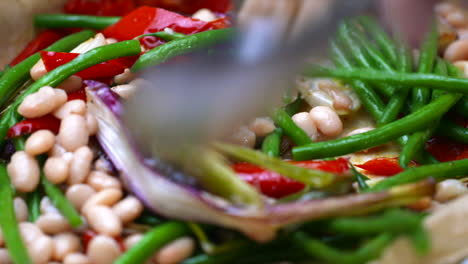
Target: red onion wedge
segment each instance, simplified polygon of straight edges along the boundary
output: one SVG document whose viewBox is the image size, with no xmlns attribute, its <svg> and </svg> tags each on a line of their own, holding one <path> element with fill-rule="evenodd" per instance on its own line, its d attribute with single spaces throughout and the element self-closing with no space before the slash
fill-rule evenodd
<svg viewBox="0 0 468 264">
<path fill-rule="evenodd" d="M 120 119 L 120 115 L 123 111 L 123 107 L 118 98 L 105 84 L 87 80 L 88 90 L 88 110 L 98 119 L 99 129 L 97 138 L 103 149 L 114 164 L 121 177 L 128 189 L 141 199 L 148 208 L 159 214 L 169 218 L 191 221 L 202 222 L 239 230 L 254 240 L 264 242 L 273 239 L 277 230 L 285 225 L 294 224 L 310 220 L 341 216 L 361 214 L 387 207 L 409 204 L 433 193 L 434 183 L 429 180 L 376 193 L 357 194 L 309 201 L 293 202 L 282 204 L 273 204 L 265 202 L 263 207 L 239 206 L 207 192 L 190 186 L 179 184 L 152 168 L 145 165 L 144 158 L 136 148 L 134 142 Z"/>
</svg>

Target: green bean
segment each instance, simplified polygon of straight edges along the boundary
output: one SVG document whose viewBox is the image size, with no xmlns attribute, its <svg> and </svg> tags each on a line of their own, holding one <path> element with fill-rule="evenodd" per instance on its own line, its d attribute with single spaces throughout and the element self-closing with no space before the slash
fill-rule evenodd
<svg viewBox="0 0 468 264">
<path fill-rule="evenodd" d="M 281 129 L 277 128 L 275 131 L 266 136 L 262 144 L 262 152 L 263 152 L 269 156 L 274 157 L 279 157 L 280 153 L 280 148 L 282 135 L 283 133 Z"/>
<path fill-rule="evenodd" d="M 283 176 L 291 178 L 309 185 L 315 188 L 319 188 L 327 186 L 331 184 L 335 177 L 333 174 L 317 170 L 302 168 L 289 163 L 278 158 L 268 156 L 260 152 L 251 149 L 223 143 L 215 143 L 214 147 L 219 151 L 230 157 L 257 165 L 266 169 L 277 172 Z"/>
<path fill-rule="evenodd" d="M 347 80 L 358 79 L 363 81 L 375 83 L 376 82 L 385 82 L 393 84 L 398 84 L 410 86 L 424 86 L 431 87 L 449 92 L 468 94 L 468 79 L 462 78 L 448 77 L 432 74 L 410 73 L 393 73 L 364 69 L 332 69 L 318 66 L 314 66 L 308 68 L 303 74 L 308 77 L 324 77 L 337 78 Z"/>
<path fill-rule="evenodd" d="M 356 93 L 359 97 L 366 110 L 372 115 L 375 120 L 377 120 L 381 117 L 382 113 L 382 109 L 384 109 L 384 105 L 382 101 L 379 97 L 375 92 L 372 87 L 365 83 L 361 81 L 357 80 L 350 80 L 351 85 Z M 338 45 L 335 41 L 331 41 L 331 48 L 332 58 L 337 67 L 344 68 L 352 68 L 353 66 L 350 60 L 342 49 Z"/>
<path fill-rule="evenodd" d="M 166 41 L 170 41 L 180 39 L 187 37 L 187 35 L 175 32 L 174 33 L 170 33 L 163 31 L 160 32 L 152 33 L 140 35 L 141 36 L 136 37 L 136 39 L 139 39 L 145 37 L 157 37 L 162 39 Z"/>
<path fill-rule="evenodd" d="M 442 180 L 451 178 L 462 177 L 466 176 L 468 172 L 468 159 L 455 161 L 439 163 L 440 164 L 427 165 L 419 167 L 414 168 L 410 168 L 401 173 L 386 179 L 378 183 L 373 187 L 368 190 L 372 191 L 379 191 L 391 188 L 398 185 L 415 182 L 431 177 L 435 178 L 437 180 Z"/>
<path fill-rule="evenodd" d="M 363 47 L 357 44 L 352 35 L 352 30 L 350 27 L 349 23 L 341 23 L 339 27 L 338 34 L 338 39 L 343 46 L 346 46 L 357 62 L 359 66 L 368 69 L 372 69 L 374 68 L 372 64 Z M 386 83 L 380 83 L 376 85 L 385 96 L 390 97 L 393 95 L 395 89 L 391 86 Z"/>
<path fill-rule="evenodd" d="M 353 180 L 357 182 L 360 190 L 365 190 L 369 188 L 368 184 L 365 181 L 370 179 L 358 171 L 357 170 L 351 163 L 350 166 L 353 176 Z"/>
<path fill-rule="evenodd" d="M 288 104 L 284 107 L 285 112 L 290 116 L 292 116 L 297 113 L 299 112 L 301 107 L 304 102 L 304 101 L 302 98 L 298 97 L 294 101 Z"/>
<path fill-rule="evenodd" d="M 281 128 L 284 134 L 288 136 L 296 145 L 303 145 L 307 144 L 312 143 L 312 141 L 305 131 L 296 125 L 292 119 L 284 109 L 278 108 L 273 115 L 273 119 L 277 126 Z"/>
<path fill-rule="evenodd" d="M 378 257 L 394 238 L 393 235 L 386 233 L 380 235 L 370 240 L 355 252 L 344 252 L 331 247 L 319 240 L 310 238 L 303 233 L 298 232 L 294 237 L 297 245 L 303 247 L 304 249 L 311 257 L 316 258 L 329 263 L 352 264 L 360 264 L 365 263 Z"/>
<path fill-rule="evenodd" d="M 300 146 L 293 148 L 293 156 L 295 160 L 303 160 L 338 156 L 348 154 L 380 145 L 389 141 L 394 140 L 404 135 L 424 129 L 432 122 L 441 118 L 459 99 L 462 95 L 454 94 L 447 94 L 438 98 L 434 101 L 415 112 L 403 118 L 368 132 L 339 139 Z"/>
<path fill-rule="evenodd" d="M 394 234 L 405 233 L 412 231 L 420 226 L 421 224 L 422 217 L 408 211 L 400 210 L 390 210 L 378 216 L 368 217 L 355 217 L 334 219 L 327 223 L 327 228 L 328 230 L 342 234 L 356 236 L 361 236 L 374 235 L 386 232 Z"/>
<path fill-rule="evenodd" d="M 438 41 L 439 37 L 437 29 L 436 24 L 434 23 L 423 44 L 419 58 L 418 73 L 428 73 L 432 72 L 433 67 L 435 63 L 438 50 Z M 412 92 L 412 99 L 413 103 L 412 110 L 415 111 L 419 109 L 429 102 L 430 98 L 430 90 L 425 87 L 416 87 Z"/>
<path fill-rule="evenodd" d="M 180 237 L 185 236 L 189 234 L 189 230 L 185 224 L 178 222 L 168 222 L 157 227 L 145 234 L 143 238 L 135 245 L 117 259 L 114 263 L 117 264 L 124 264 L 143 263 L 153 255 L 157 250 L 161 248 L 168 243 Z"/>
<path fill-rule="evenodd" d="M 82 221 L 80 215 L 71 202 L 67 199 L 59 188 L 47 180 L 41 171 L 41 182 L 43 187 L 46 194 L 50 199 L 54 205 L 60 212 L 68 221 L 72 227 L 78 227 L 82 225 Z"/>
<path fill-rule="evenodd" d="M 70 76 L 99 63 L 121 57 L 138 55 L 141 51 L 139 40 L 129 40 L 96 48 L 83 54 L 82 54 L 67 64 L 61 66 L 48 73 L 32 85 L 16 99 L 14 103 L 8 108 L 0 119 L 0 145 L 3 144 L 9 128 L 18 122 L 22 118 L 17 112 L 18 107 L 27 95 L 37 92 L 41 88 L 45 86 L 50 86 L 54 87 L 60 84 Z"/>
<path fill-rule="evenodd" d="M 137 61 L 132 68 L 132 72 L 138 72 L 146 68 L 157 65 L 177 56 L 195 51 L 201 48 L 209 47 L 214 45 L 231 39 L 234 33 L 234 29 L 220 29 L 218 30 L 211 30 L 191 35 L 180 39 L 174 40 L 151 50 L 142 55 Z"/>
<path fill-rule="evenodd" d="M 3 107 L 5 103 L 11 99 L 12 95 L 18 92 L 18 90 L 30 77 L 30 70 L 39 60 L 41 58 L 39 52 L 34 54 L 23 61 L 11 68 L 7 70 L 4 74 L 0 79 L 0 107 Z M 65 52 L 72 49 L 95 34 L 93 31 L 86 30 L 78 33 L 73 34 L 63 38 L 44 50 L 51 51 L 61 51 Z"/>
<path fill-rule="evenodd" d="M 438 134 L 448 138 L 452 139 L 457 142 L 463 143 L 464 144 L 468 144 L 468 128 L 463 127 L 448 119 L 442 119 L 436 132 Z"/>
<path fill-rule="evenodd" d="M 29 220 L 30 222 L 34 222 L 38 219 L 41 214 L 40 209 L 41 193 L 38 189 L 26 195 L 26 199 L 28 207 L 28 214 Z"/>
<path fill-rule="evenodd" d="M 409 136 L 408 140 L 406 144 L 402 145 L 402 150 L 399 159 L 399 163 L 402 168 L 406 168 L 411 161 L 416 158 L 418 154 L 422 152 L 426 143 L 430 138 L 433 134 L 438 126 L 439 120 L 437 120 L 432 124 L 430 124 L 428 128 L 422 131 L 416 132 Z M 434 73 L 443 76 L 447 76 L 447 70 L 446 63 L 442 60 L 438 60 L 438 61 L 435 67 Z M 434 100 L 439 97 L 443 94 L 440 90 L 433 90 L 433 96 Z"/>
<path fill-rule="evenodd" d="M 398 115 L 402 110 L 409 93 L 409 87 L 402 86 L 390 100 L 387 105 L 380 118 L 378 121 L 379 125 L 387 124 L 397 119 Z M 398 70 L 401 72 L 411 72 L 412 68 L 412 56 L 411 51 L 408 47 L 404 45 L 400 45 L 399 49 L 400 49 L 398 60 Z"/>
<path fill-rule="evenodd" d="M 468 97 L 464 96 L 452 109 L 457 114 L 463 116 L 464 118 L 468 118 Z"/>
<path fill-rule="evenodd" d="M 431 238 L 430 238 L 428 233 L 425 229 L 423 225 L 422 224 L 418 226 L 413 230 L 413 231 L 408 234 L 409 237 L 413 247 L 417 253 L 421 256 L 428 254 L 431 249 Z"/>
<path fill-rule="evenodd" d="M 396 58 L 398 57 L 397 53 L 397 49 L 394 42 L 390 37 L 378 24 L 373 18 L 366 16 L 362 16 L 358 18 L 359 23 L 363 26 L 364 30 L 369 32 L 375 39 L 380 48 L 385 55 L 392 63 L 396 64 L 398 59 Z"/>
<path fill-rule="evenodd" d="M 1 163 L 0 168 L 0 225 L 9 255 L 14 263 L 29 264 L 33 263 L 25 246 L 24 242 L 21 237 L 15 213 L 13 201 L 13 192 L 5 164 Z"/>
<path fill-rule="evenodd" d="M 34 25 L 37 27 L 56 29 L 65 28 L 86 28 L 100 30 L 118 22 L 122 17 L 102 16 L 98 16 L 63 14 L 42 14 L 34 16 Z"/>
</svg>

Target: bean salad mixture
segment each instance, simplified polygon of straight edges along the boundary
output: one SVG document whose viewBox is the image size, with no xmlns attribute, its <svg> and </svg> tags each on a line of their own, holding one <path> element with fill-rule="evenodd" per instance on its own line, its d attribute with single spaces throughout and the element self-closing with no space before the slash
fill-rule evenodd
<svg viewBox="0 0 468 264">
<path fill-rule="evenodd" d="M 412 49 L 397 37 L 387 33 L 373 16 L 350 17 L 340 22 L 329 47 L 331 63 L 323 65 L 309 64 L 296 78 L 296 90 L 284 97 L 284 106 L 272 106 L 271 115 L 250 120 L 224 140 L 191 149 L 176 164 L 143 154 L 137 148 L 123 121 L 124 104 L 146 81 L 139 76 L 146 69 L 164 64 L 190 60 L 191 53 L 209 50 L 214 45 L 227 43 L 235 34 L 235 17 L 231 1 L 67 0 L 63 14 L 39 14 L 33 20 L 38 35 L 0 72 L 0 159 L 0 263 L 35 264 L 117 264 L 151 263 L 155 264 L 368 263 L 461 263 L 468 255 L 468 225 L 464 222 L 468 214 L 468 11 L 454 1 L 442 2 L 435 7 L 433 24 L 420 48 Z"/>
</svg>

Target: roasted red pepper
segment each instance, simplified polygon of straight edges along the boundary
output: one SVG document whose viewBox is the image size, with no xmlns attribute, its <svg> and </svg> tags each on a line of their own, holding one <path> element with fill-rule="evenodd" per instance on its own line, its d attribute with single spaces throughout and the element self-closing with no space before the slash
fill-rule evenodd
<svg viewBox="0 0 468 264">
<path fill-rule="evenodd" d="M 56 134 L 58 133 L 60 126 L 60 120 L 52 115 L 48 115 L 41 117 L 32 119 L 28 119 L 21 121 L 10 128 L 6 137 L 11 138 L 18 137 L 23 135 L 30 134 L 36 131 L 44 129 L 49 130 Z"/>
<path fill-rule="evenodd" d="M 160 7 L 174 11 L 190 14 L 194 13 L 200 9 L 206 8 L 214 12 L 225 13 L 231 9 L 233 5 L 231 0 L 183 0 L 179 1 L 169 0 L 136 0 L 138 5 L 144 5 Z"/>
<path fill-rule="evenodd" d="M 304 184 L 295 180 L 282 176 L 279 174 L 248 163 L 237 163 L 232 166 L 235 172 L 244 180 L 258 189 L 262 194 L 275 198 L 280 198 L 299 192 L 305 188 Z M 329 161 L 311 161 L 291 162 L 291 163 L 301 167 L 320 170 L 340 174 L 345 174 L 349 172 L 349 167 L 347 159 L 340 159 Z"/>
<path fill-rule="evenodd" d="M 125 69 L 130 67 L 134 62 L 136 58 L 132 60 L 128 58 L 120 58 L 98 64 L 82 71 L 76 74 L 85 80 L 93 80 L 105 78 L 110 78 L 116 75 L 123 73 Z M 41 51 L 41 57 L 47 70 L 50 71 L 71 61 L 80 55 L 80 54 L 75 53 L 53 52 Z"/>
<path fill-rule="evenodd" d="M 468 145 L 454 142 L 444 138 L 440 137 L 434 137 L 428 141 L 426 145 L 426 149 L 437 159 L 442 162 L 445 162 L 457 160 L 464 159 L 468 157 Z"/>
<path fill-rule="evenodd" d="M 192 34 L 215 29 L 219 29 L 227 26 L 224 18 L 211 22 L 206 22 L 181 15 L 164 9 L 144 6 L 135 10 L 124 17 L 117 23 L 106 28 L 103 32 L 106 37 L 114 38 L 121 41 L 124 40 L 129 40 L 144 34 L 153 33 L 162 31 L 166 28 L 172 29 L 176 32 L 184 34 Z M 142 44 L 147 48 L 153 48 L 164 43 L 164 41 L 155 37 L 145 37 L 141 39 Z"/>
<path fill-rule="evenodd" d="M 374 175 L 383 176 L 392 176 L 399 173 L 405 170 L 401 168 L 399 164 L 398 157 L 391 158 L 381 157 L 380 158 L 376 158 L 368 161 L 363 164 L 359 165 L 354 165 L 357 167 L 365 170 L 369 173 Z M 411 166 L 415 166 L 417 164 L 413 162 L 409 165 Z"/>
<path fill-rule="evenodd" d="M 136 5 L 134 0 L 69 0 L 66 4 L 64 10 L 66 13 L 77 14 L 95 15 L 104 16 L 122 16 L 130 12 L 135 9 Z"/>
<path fill-rule="evenodd" d="M 62 38 L 65 34 L 57 31 L 51 30 L 46 30 L 39 34 L 35 39 L 28 43 L 28 44 L 22 52 L 15 58 L 11 61 L 10 66 L 13 66 L 21 62 L 27 58 L 35 53 L 44 49 L 56 42 L 58 40 Z"/>
</svg>

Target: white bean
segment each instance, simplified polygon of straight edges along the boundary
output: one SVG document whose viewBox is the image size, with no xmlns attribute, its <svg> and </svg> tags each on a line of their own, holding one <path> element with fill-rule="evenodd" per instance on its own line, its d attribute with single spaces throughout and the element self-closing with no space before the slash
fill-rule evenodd
<svg viewBox="0 0 468 264">
<path fill-rule="evenodd" d="M 458 180 L 454 179 L 448 179 L 437 183 L 436 187 L 435 200 L 439 201 L 440 202 L 445 202 L 453 199 L 464 194 L 468 193 L 468 189 L 463 183 Z"/>
<path fill-rule="evenodd" d="M 71 228 L 67 219 L 64 218 L 61 214 L 55 213 L 46 213 L 48 214 L 40 215 L 39 217 L 36 222 L 36 223 L 41 229 L 44 233 L 53 235 L 54 234 L 58 234 L 70 230 Z"/>
<path fill-rule="evenodd" d="M 127 250 L 131 248 L 135 245 L 143 238 L 143 234 L 137 233 L 138 234 L 133 234 L 124 239 L 123 244 L 124 242 L 125 249 L 127 249 Z"/>
<path fill-rule="evenodd" d="M 118 243 L 112 238 L 107 236 L 102 235 L 98 235 L 89 242 L 87 254 L 92 263 L 107 264 L 112 264 L 118 257 L 121 253 Z"/>
<path fill-rule="evenodd" d="M 111 86 L 111 90 L 117 94 L 121 97 L 125 99 L 129 99 L 130 97 L 134 95 L 137 90 L 137 86 L 133 84 L 129 83 L 131 84 L 123 84 L 112 87 Z"/>
<path fill-rule="evenodd" d="M 86 125 L 90 136 L 94 135 L 97 133 L 98 129 L 98 123 L 96 118 L 92 115 L 93 114 L 87 113 L 86 118 Z"/>
<path fill-rule="evenodd" d="M 72 75 L 60 84 L 57 88 L 62 89 L 68 93 L 72 93 L 78 91 L 82 86 L 82 78 L 76 75 Z"/>
<path fill-rule="evenodd" d="M 45 196 L 41 199 L 40 204 L 40 210 L 43 215 L 51 213 L 54 214 L 58 214 L 60 213 L 56 207 L 54 206 L 49 198 L 50 197 Z"/>
<path fill-rule="evenodd" d="M 38 92 L 27 95 L 23 101 L 18 108 L 18 113 L 27 118 L 35 118 L 43 116 L 52 112 L 62 105 L 67 101 L 67 94 L 63 90 L 57 89 L 47 86 L 41 88 Z"/>
<path fill-rule="evenodd" d="M 56 143 L 48 153 L 49 158 L 50 157 L 54 157 L 61 156 L 65 153 L 67 152 L 61 145 L 57 144 Z"/>
<path fill-rule="evenodd" d="M 134 220 L 140 216 L 144 208 L 141 202 L 136 198 L 132 196 L 127 197 L 116 204 L 112 208 L 114 212 L 120 219 L 124 224 L 128 223 Z"/>
<path fill-rule="evenodd" d="M 69 175 L 69 163 L 62 158 L 60 157 L 49 157 L 46 162 L 44 166 L 44 173 L 47 179 L 51 182 L 55 184 L 59 184 L 62 183 L 67 180 L 67 179 Z"/>
<path fill-rule="evenodd" d="M 255 145 L 256 140 L 256 136 L 255 133 L 245 126 L 241 126 L 235 133 L 231 135 L 229 139 L 228 139 L 231 143 L 246 147 L 253 148 Z"/>
<path fill-rule="evenodd" d="M 67 189 L 66 194 L 65 194 L 68 200 L 80 211 L 82 207 L 88 199 L 93 196 L 96 192 L 93 188 L 88 185 L 84 184 L 74 184 Z"/>
<path fill-rule="evenodd" d="M 446 15 L 446 19 L 449 24 L 456 28 L 463 28 L 467 26 L 468 24 L 468 17 L 464 11 L 460 10 L 455 10 L 450 12 Z"/>
<path fill-rule="evenodd" d="M 63 264 L 91 264 L 91 260 L 85 255 L 81 253 L 70 253 L 72 254 L 68 254 L 64 259 Z"/>
<path fill-rule="evenodd" d="M 292 119 L 297 126 L 306 132 L 307 135 L 314 140 L 317 138 L 317 129 L 315 124 L 312 118 L 309 113 L 305 112 L 300 112 L 292 116 Z"/>
<path fill-rule="evenodd" d="M 13 154 L 10 162 L 7 167 L 8 173 L 10 177 L 12 183 L 17 190 L 21 192 L 30 192 L 36 189 L 39 183 L 40 177 L 40 173 L 39 166 L 36 160 L 30 155 L 23 151 L 18 151 Z"/>
<path fill-rule="evenodd" d="M 91 170 L 92 162 L 93 158 L 93 154 L 91 150 L 88 146 L 84 146 L 77 149 L 74 153 L 73 158 L 70 163 L 70 176 L 68 179 L 68 183 L 69 185 L 81 183 L 86 179 Z"/>
<path fill-rule="evenodd" d="M 0 248 L 0 264 L 13 264 L 13 263 L 10 257 L 7 249 L 5 248 Z"/>
<path fill-rule="evenodd" d="M 162 248 L 158 252 L 155 257 L 156 262 L 159 264 L 176 264 L 181 262 L 192 255 L 195 249 L 195 243 L 193 239 L 189 237 L 183 237 L 173 241 Z"/>
<path fill-rule="evenodd" d="M 113 177 L 103 172 L 99 171 L 92 171 L 89 175 L 86 181 L 87 185 L 88 184 L 95 189 L 99 191 L 105 189 L 121 189 L 122 187 L 120 181 L 115 177 Z"/>
<path fill-rule="evenodd" d="M 372 130 L 376 128 L 373 127 L 362 127 L 364 128 L 359 128 L 351 131 L 346 134 L 345 137 L 351 136 L 355 135 L 360 134 L 371 131 Z"/>
<path fill-rule="evenodd" d="M 321 133 L 328 137 L 334 137 L 339 135 L 343 130 L 343 125 L 341 120 L 336 112 L 332 108 L 323 106 L 317 106 L 312 109 L 309 113 L 317 128 Z"/>
<path fill-rule="evenodd" d="M 72 254 L 68 254 L 64 259 L 63 264 L 91 264 L 91 260 L 85 255 L 81 253 L 70 253 Z"/>
<path fill-rule="evenodd" d="M 198 19 L 206 22 L 210 22 L 215 20 L 218 19 L 216 15 L 210 10 L 205 8 L 199 10 L 192 15 L 192 18 Z"/>
<path fill-rule="evenodd" d="M 47 69 L 46 71 L 45 65 L 42 59 L 41 59 L 31 68 L 30 72 L 31 78 L 35 81 L 39 80 L 41 78 L 46 74 L 47 74 Z"/>
<path fill-rule="evenodd" d="M 95 170 L 103 172 L 108 174 L 112 172 L 112 168 L 110 167 L 109 162 L 103 159 L 104 158 L 100 158 L 96 160 L 94 164 L 94 168 Z"/>
<path fill-rule="evenodd" d="M 72 233 L 63 233 L 54 236 L 53 239 L 54 244 L 53 259 L 59 261 L 63 261 L 66 255 L 76 252 L 80 251 L 81 245 L 80 239 L 74 234 Z"/>
<path fill-rule="evenodd" d="M 444 56 L 445 59 L 451 62 L 453 62 L 461 60 L 467 60 L 468 58 L 468 39 L 461 39 L 463 40 L 459 40 L 455 41 L 449 45 L 445 51 Z"/>
<path fill-rule="evenodd" d="M 14 200 L 14 208 L 16 217 L 19 223 L 20 222 L 24 222 L 28 220 L 28 208 L 26 203 L 23 198 L 17 197 Z"/>
<path fill-rule="evenodd" d="M 114 82 L 117 84 L 124 84 L 129 82 L 135 77 L 134 75 L 129 68 L 126 68 L 123 73 L 120 74 L 115 76 L 114 78 Z"/>
<path fill-rule="evenodd" d="M 87 146 L 89 139 L 89 135 L 86 124 L 86 121 L 84 117 L 76 114 L 72 114 L 67 116 L 62 120 L 58 136 L 61 145 L 68 151 L 74 151 L 83 146 Z"/>
<path fill-rule="evenodd" d="M 122 198 L 123 194 L 121 190 L 119 189 L 104 189 L 93 195 L 83 204 L 81 212 L 86 216 L 88 209 L 93 206 L 98 205 L 108 206 L 112 206 L 116 203 Z"/>
<path fill-rule="evenodd" d="M 35 132 L 26 140 L 25 146 L 25 150 L 29 155 L 34 156 L 42 154 L 47 152 L 51 149 L 52 149 L 55 143 L 55 136 L 51 131 L 47 130 L 39 130 Z"/>
<path fill-rule="evenodd" d="M 26 246 L 28 247 L 28 251 L 32 259 L 35 264 L 46 264 L 51 258 L 54 244 L 51 238 L 44 235 L 37 237 L 33 243 L 30 243 Z"/>
<path fill-rule="evenodd" d="M 87 219 L 90 226 L 99 233 L 113 237 L 119 235 L 122 231 L 122 223 L 117 215 L 113 212 L 111 208 L 104 206 L 99 205 L 95 205 L 88 208 L 86 214 Z"/>
<path fill-rule="evenodd" d="M 114 44 L 118 42 L 118 40 L 114 38 L 107 38 L 106 41 L 107 44 Z"/>
<path fill-rule="evenodd" d="M 257 137 L 263 137 L 269 134 L 274 131 L 276 127 L 270 117 L 262 117 L 260 118 L 255 118 L 249 125 L 249 129 L 255 133 Z"/>
<path fill-rule="evenodd" d="M 92 38 L 82 43 L 76 47 L 70 52 L 73 53 L 84 53 L 98 47 L 103 46 L 107 44 L 106 39 L 102 33 L 98 33 Z"/>
<path fill-rule="evenodd" d="M 42 236 L 44 235 L 40 228 L 36 225 L 32 223 L 26 222 L 21 222 L 20 224 L 19 222 L 19 227 L 21 235 L 25 243 L 32 243 L 37 237 Z"/>
<path fill-rule="evenodd" d="M 73 100 L 66 103 L 59 108 L 55 111 L 54 111 L 53 115 L 59 119 L 62 119 L 69 115 L 74 114 L 80 115 L 83 116 L 86 114 L 86 104 L 84 101 L 80 100 L 76 99 L 78 100 Z"/>
</svg>

